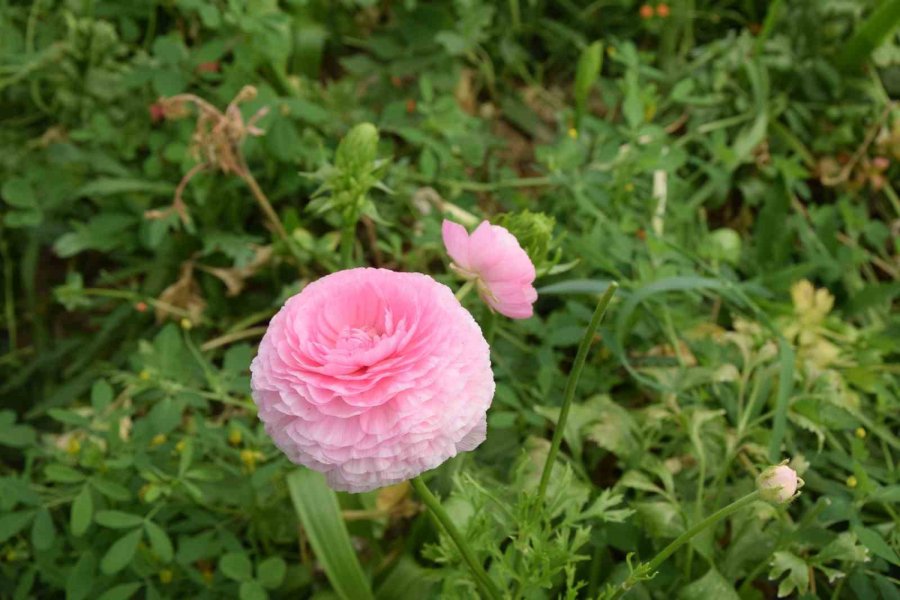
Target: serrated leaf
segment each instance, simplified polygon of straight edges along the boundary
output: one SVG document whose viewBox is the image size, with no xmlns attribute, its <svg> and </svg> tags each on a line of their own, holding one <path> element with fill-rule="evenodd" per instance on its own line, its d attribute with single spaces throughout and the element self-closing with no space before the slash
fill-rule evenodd
<svg viewBox="0 0 900 600">
<path fill-rule="evenodd" d="M 146 521 L 144 524 L 150 543 L 152 549 L 162 563 L 167 563 L 171 562 L 174 552 L 171 540 L 166 532 L 158 525 L 151 521 Z"/>
<path fill-rule="evenodd" d="M 143 536 L 143 529 L 139 528 L 126 534 L 113 543 L 101 560 L 100 566 L 101 570 L 104 574 L 111 575 L 119 572 L 129 565 Z"/>
<path fill-rule="evenodd" d="M 93 508 L 93 503 L 90 489 L 86 484 L 72 503 L 70 515 L 70 525 L 72 534 L 77 537 L 81 536 L 88 528 L 92 520 Z"/>
<path fill-rule="evenodd" d="M 805 594 L 809 586 L 809 569 L 807 563 L 801 558 L 789 552 L 781 551 L 774 553 L 770 571 L 769 578 L 775 580 L 786 574 L 778 588 L 778 598 L 787 596 L 796 590 L 800 595 Z"/>
<path fill-rule="evenodd" d="M 369 583 L 362 571 L 350 541 L 349 535 L 341 515 L 336 495 L 327 485 L 322 474 L 302 468 L 290 474 L 286 479 L 295 510 L 316 555 L 336 593 L 345 600 L 369 600 L 373 598 Z"/>
</svg>

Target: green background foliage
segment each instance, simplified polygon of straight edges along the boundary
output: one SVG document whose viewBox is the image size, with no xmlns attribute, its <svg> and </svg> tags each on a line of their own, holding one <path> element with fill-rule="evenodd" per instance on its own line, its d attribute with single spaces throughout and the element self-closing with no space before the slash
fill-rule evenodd
<svg viewBox="0 0 900 600">
<path fill-rule="evenodd" d="M 307 282 L 347 265 L 425 272 L 455 287 L 439 237 L 442 217 L 474 226 L 484 217 L 518 232 L 539 270 L 536 317 L 521 322 L 492 317 L 472 293 L 464 301 L 489 333 L 497 386 L 486 443 L 429 474 L 429 482 L 498 586 L 522 598 L 595 598 L 703 517 L 752 490 L 759 470 L 789 457 L 807 484 L 786 509 L 756 503 L 691 541 L 627 597 L 757 599 L 788 595 L 896 599 L 900 556 L 900 371 L 900 200 L 894 187 L 900 158 L 900 53 L 894 0 L 707 0 L 635 1 L 341 0 L 0 0 L 0 597 L 133 598 L 471 598 L 477 588 L 454 546 L 426 517 L 408 485 L 360 495 L 334 494 L 314 474 L 297 470 L 276 450 L 258 422 L 249 392 L 248 366 L 268 318 Z M 570 367 L 595 304 L 612 279 L 622 286 L 587 358 L 543 512 L 534 499 Z M 194 102 L 162 101 L 181 93 L 203 99 L 222 114 L 241 126 L 239 143 L 198 134 Z"/>
</svg>

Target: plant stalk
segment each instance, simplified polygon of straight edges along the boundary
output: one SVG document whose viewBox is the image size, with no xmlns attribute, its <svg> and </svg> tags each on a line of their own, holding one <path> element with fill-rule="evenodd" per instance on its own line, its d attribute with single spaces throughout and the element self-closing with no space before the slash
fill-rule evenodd
<svg viewBox="0 0 900 600">
<path fill-rule="evenodd" d="M 428 487 L 419 476 L 411 480 L 412 485 L 435 519 L 442 527 L 453 541 L 470 570 L 484 597 L 494 600 L 501 600 L 503 596 L 501 592 L 487 574 L 480 562 L 478 562 L 465 539 L 456 527 L 452 520 L 439 501 L 430 491 Z"/>
<path fill-rule="evenodd" d="M 353 249 L 356 230 L 356 221 L 347 221 L 341 231 L 340 244 L 341 264 L 344 269 L 353 267 Z"/>
<path fill-rule="evenodd" d="M 618 283 L 613 281 L 601 297 L 590 322 L 580 343 L 573 366 L 568 378 L 564 394 L 564 398 L 550 447 L 543 470 L 538 491 L 539 504 L 543 502 L 551 473 L 562 441 L 566 423 L 574 397 L 578 382 L 595 334 L 602 320 L 608 306 L 618 287 Z"/>
<path fill-rule="evenodd" d="M 647 563 L 638 567 L 629 576 L 616 590 L 610 598 L 611 600 L 619 597 L 634 586 L 643 577 L 652 577 L 660 565 L 680 548 L 698 534 L 728 516 L 757 500 L 760 494 L 757 489 L 712 514 L 697 523 L 679 536 Z"/>
</svg>

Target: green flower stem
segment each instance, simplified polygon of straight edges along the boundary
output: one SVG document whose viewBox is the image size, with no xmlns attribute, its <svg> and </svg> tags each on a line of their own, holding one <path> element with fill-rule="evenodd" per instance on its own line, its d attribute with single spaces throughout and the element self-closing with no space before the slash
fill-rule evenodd
<svg viewBox="0 0 900 600">
<path fill-rule="evenodd" d="M 649 562 L 636 568 L 620 586 L 610 598 L 614 599 L 619 597 L 634 586 L 641 579 L 652 577 L 660 565 L 680 548 L 698 534 L 744 507 L 759 499 L 760 493 L 756 490 L 731 503 L 700 521 L 683 533 L 661 551 Z"/>
<path fill-rule="evenodd" d="M 539 503 L 543 501 L 549 481 L 563 437 L 566 423 L 577 386 L 582 371 L 595 334 L 602 320 L 608 306 L 618 287 L 618 283 L 613 281 L 601 297 L 586 331 L 580 343 L 573 366 L 568 378 L 565 390 L 563 402 L 542 474 L 538 492 Z"/>
<path fill-rule="evenodd" d="M 473 280 L 467 280 L 458 290 L 455 294 L 456 299 L 461 302 L 462 300 L 469 292 L 473 288 L 475 281 Z"/>
<path fill-rule="evenodd" d="M 463 536 L 456 527 L 452 520 L 439 501 L 430 491 L 428 487 L 420 477 L 415 477 L 411 482 L 417 493 L 428 508 L 435 519 L 442 527 L 454 542 L 462 557 L 467 564 L 484 597 L 494 600 L 501 600 L 503 595 L 488 575 L 480 562 L 478 562 Z"/>
<path fill-rule="evenodd" d="M 356 231 L 356 220 L 345 222 L 341 232 L 340 244 L 341 264 L 344 269 L 353 267 L 353 248 Z"/>
</svg>

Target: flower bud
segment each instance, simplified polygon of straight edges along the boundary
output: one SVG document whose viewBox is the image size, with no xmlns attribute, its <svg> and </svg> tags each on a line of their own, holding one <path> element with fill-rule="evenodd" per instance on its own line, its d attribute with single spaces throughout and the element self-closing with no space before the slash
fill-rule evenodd
<svg viewBox="0 0 900 600">
<path fill-rule="evenodd" d="M 757 479 L 757 485 L 762 498 L 772 503 L 786 503 L 794 498 L 799 488 L 803 486 L 803 481 L 798 477 L 796 472 L 785 463 L 769 467 L 762 472 Z"/>
<path fill-rule="evenodd" d="M 370 123 L 362 123 L 352 128 L 341 141 L 337 149 L 335 157 L 335 166 L 345 172 L 360 175 L 368 172 L 377 157 L 377 151 L 379 136 L 376 127 Z"/>
<path fill-rule="evenodd" d="M 538 270 L 549 262 L 548 255 L 555 245 L 553 234 L 556 219 L 541 212 L 532 212 L 527 210 L 514 213 L 506 213 L 496 219 L 496 223 L 509 231 L 516 239 L 525 251 Z"/>
</svg>

